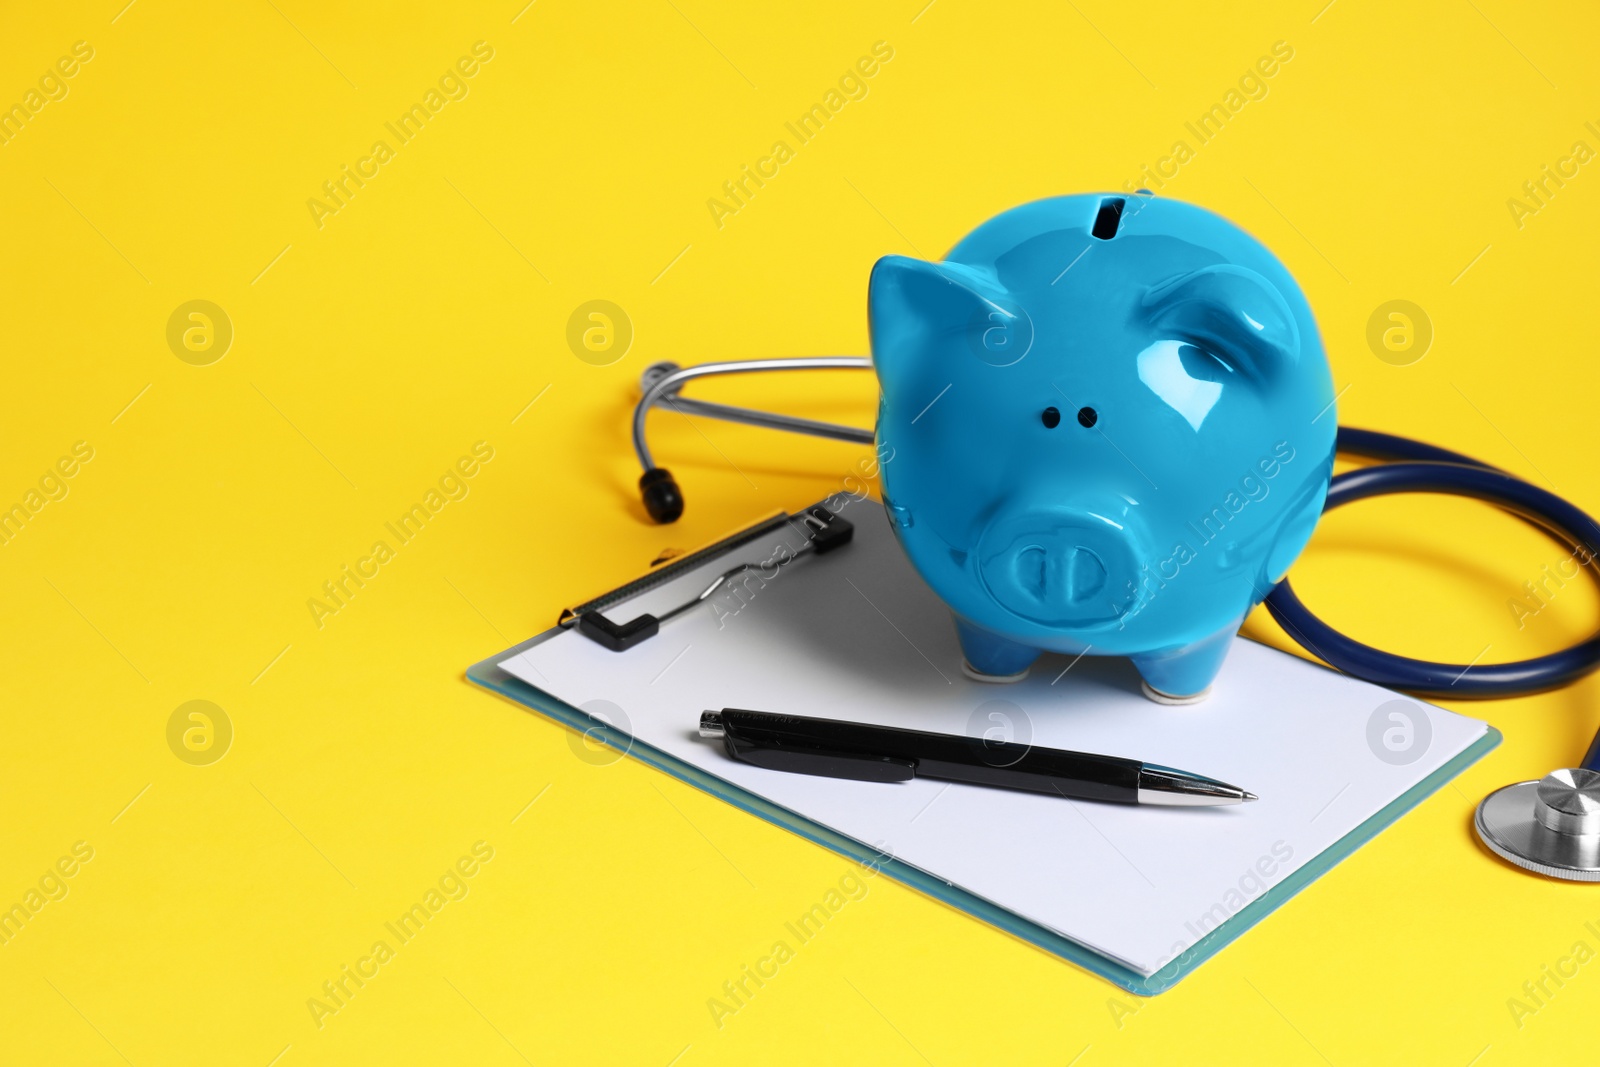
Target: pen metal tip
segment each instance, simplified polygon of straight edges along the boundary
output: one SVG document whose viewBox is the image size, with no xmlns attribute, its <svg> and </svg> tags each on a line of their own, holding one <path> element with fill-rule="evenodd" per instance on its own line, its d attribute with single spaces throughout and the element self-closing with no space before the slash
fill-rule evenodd
<svg viewBox="0 0 1600 1067">
<path fill-rule="evenodd" d="M 725 729 L 722 723 L 720 713 L 715 711 L 707 710 L 702 712 L 699 723 L 699 737 L 710 739 L 722 738 L 725 734 Z"/>
<path fill-rule="evenodd" d="M 1179 806 L 1209 806 L 1238 804 L 1259 799 L 1256 795 L 1239 787 L 1194 773 L 1151 764 L 1143 764 L 1138 778 L 1137 803 Z"/>
</svg>

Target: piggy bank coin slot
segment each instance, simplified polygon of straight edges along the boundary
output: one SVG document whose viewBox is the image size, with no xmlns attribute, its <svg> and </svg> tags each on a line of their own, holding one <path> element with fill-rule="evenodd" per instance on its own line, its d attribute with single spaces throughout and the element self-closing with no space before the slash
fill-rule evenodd
<svg viewBox="0 0 1600 1067">
<path fill-rule="evenodd" d="M 1106 198 L 1101 201 L 1092 230 L 1092 236 L 1101 240 L 1109 240 L 1115 237 L 1118 231 L 1125 203 L 1124 198 Z"/>
</svg>

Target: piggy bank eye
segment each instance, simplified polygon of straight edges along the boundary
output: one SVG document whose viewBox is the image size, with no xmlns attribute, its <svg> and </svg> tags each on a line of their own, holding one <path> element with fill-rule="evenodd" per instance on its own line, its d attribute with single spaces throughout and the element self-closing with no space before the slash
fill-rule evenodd
<svg viewBox="0 0 1600 1067">
<path fill-rule="evenodd" d="M 1234 374 L 1233 368 L 1212 352 L 1191 344 L 1182 344 L 1178 349 L 1179 362 L 1190 378 L 1197 381 L 1224 382 Z"/>
<path fill-rule="evenodd" d="M 1062 419 L 1059 411 L 1056 407 L 1052 406 L 1046 408 L 1042 414 L 1042 421 L 1044 426 L 1049 429 L 1053 429 L 1057 427 Z"/>
</svg>

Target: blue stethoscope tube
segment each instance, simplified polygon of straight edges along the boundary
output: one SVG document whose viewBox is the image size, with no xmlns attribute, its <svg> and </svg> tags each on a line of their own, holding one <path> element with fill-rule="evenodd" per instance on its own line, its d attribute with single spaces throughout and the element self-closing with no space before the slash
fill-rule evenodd
<svg viewBox="0 0 1600 1067">
<path fill-rule="evenodd" d="M 1587 564 L 1600 554 L 1600 525 L 1586 513 L 1555 495 L 1472 458 L 1402 437 L 1340 426 L 1337 437 L 1337 450 L 1386 461 L 1333 477 L 1324 511 L 1366 498 L 1397 493 L 1422 492 L 1466 496 L 1493 503 L 1565 541 Z M 1335 668 L 1380 685 L 1440 698 L 1492 698 L 1526 694 L 1564 686 L 1600 667 L 1600 633 L 1559 652 L 1514 663 L 1455 665 L 1407 658 L 1375 649 L 1336 631 L 1311 613 L 1284 579 L 1264 600 L 1272 616 L 1295 640 Z M 1600 769 L 1600 741 L 1597 737 L 1582 766 Z"/>
</svg>

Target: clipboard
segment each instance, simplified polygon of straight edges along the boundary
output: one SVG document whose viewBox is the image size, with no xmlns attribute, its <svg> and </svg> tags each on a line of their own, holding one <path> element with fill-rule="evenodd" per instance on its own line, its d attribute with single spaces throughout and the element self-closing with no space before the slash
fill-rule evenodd
<svg viewBox="0 0 1600 1067">
<path fill-rule="evenodd" d="M 778 512 L 711 544 L 656 565 L 644 575 L 577 606 L 563 610 L 552 628 L 468 668 L 468 680 L 861 865 L 869 866 L 910 887 L 1095 974 L 1132 993 L 1149 996 L 1166 991 L 1498 745 L 1502 735 L 1491 726 L 1425 705 L 1438 733 L 1441 722 L 1452 729 L 1456 749 L 1384 802 L 1302 863 L 1227 914 L 1222 921 L 1184 945 L 1156 967 L 1138 966 L 1108 950 L 1040 918 L 961 882 L 922 855 L 901 855 L 806 812 L 807 802 L 780 803 L 762 783 L 733 780 L 747 770 L 706 745 L 706 758 L 678 743 L 670 733 L 646 739 L 639 728 L 627 730 L 554 694 L 559 685 L 520 665 L 552 651 L 549 641 L 594 642 L 576 633 L 585 614 L 606 614 L 613 625 L 633 621 L 638 604 L 676 604 L 741 558 L 763 560 L 774 589 L 793 592 L 799 580 L 782 576 L 792 572 L 826 576 L 832 561 L 825 555 L 773 565 L 765 544 L 774 540 L 800 549 L 817 532 L 805 515 L 850 513 L 859 543 L 843 549 L 837 558 L 865 549 L 879 554 L 875 560 L 863 555 L 856 566 L 870 565 L 870 574 L 885 573 L 898 552 L 880 503 L 840 494 L 792 516 Z M 1362 686 L 1381 696 L 1387 692 L 1241 638 L 1230 660 L 1254 656 L 1283 658 L 1259 661 L 1274 669 L 1319 671 L 1344 686 Z M 620 652 L 605 650 L 604 656 L 627 657 L 670 634 L 675 623 L 668 620 L 642 642 Z M 700 709 L 673 709 L 686 733 Z M 1095 685 L 1118 680 L 1117 664 L 1104 669 Z M 894 576 L 902 583 L 915 576 L 901 555 L 903 569 Z M 835 779 L 809 779 L 810 787 L 828 790 Z M 571 652 L 599 656 L 585 644 L 570 644 Z M 765 609 L 779 611 L 784 600 L 772 595 Z M 1136 751 L 1117 753 L 1162 762 Z M 1008 792 L 959 786 L 989 795 Z M 1196 765 L 1190 769 L 1212 774 L 1216 768 Z M 810 669 L 826 672 L 828 663 L 813 663 Z M 1184 715 L 1184 709 L 1161 709 L 1167 715 Z M 1136 692 L 1130 669 L 1123 681 Z M 933 597 L 925 588 L 909 595 Z M 623 659 L 596 659 L 601 663 L 624 663 Z M 867 783 L 869 789 L 902 789 Z M 1084 743 L 1083 751 L 1106 751 Z M 1004 687 L 989 687 L 1003 699 Z M 866 794 L 856 797 L 885 797 L 891 794 Z M 791 780 L 808 776 L 779 775 Z M 519 673 L 505 669 L 509 661 Z"/>
</svg>

